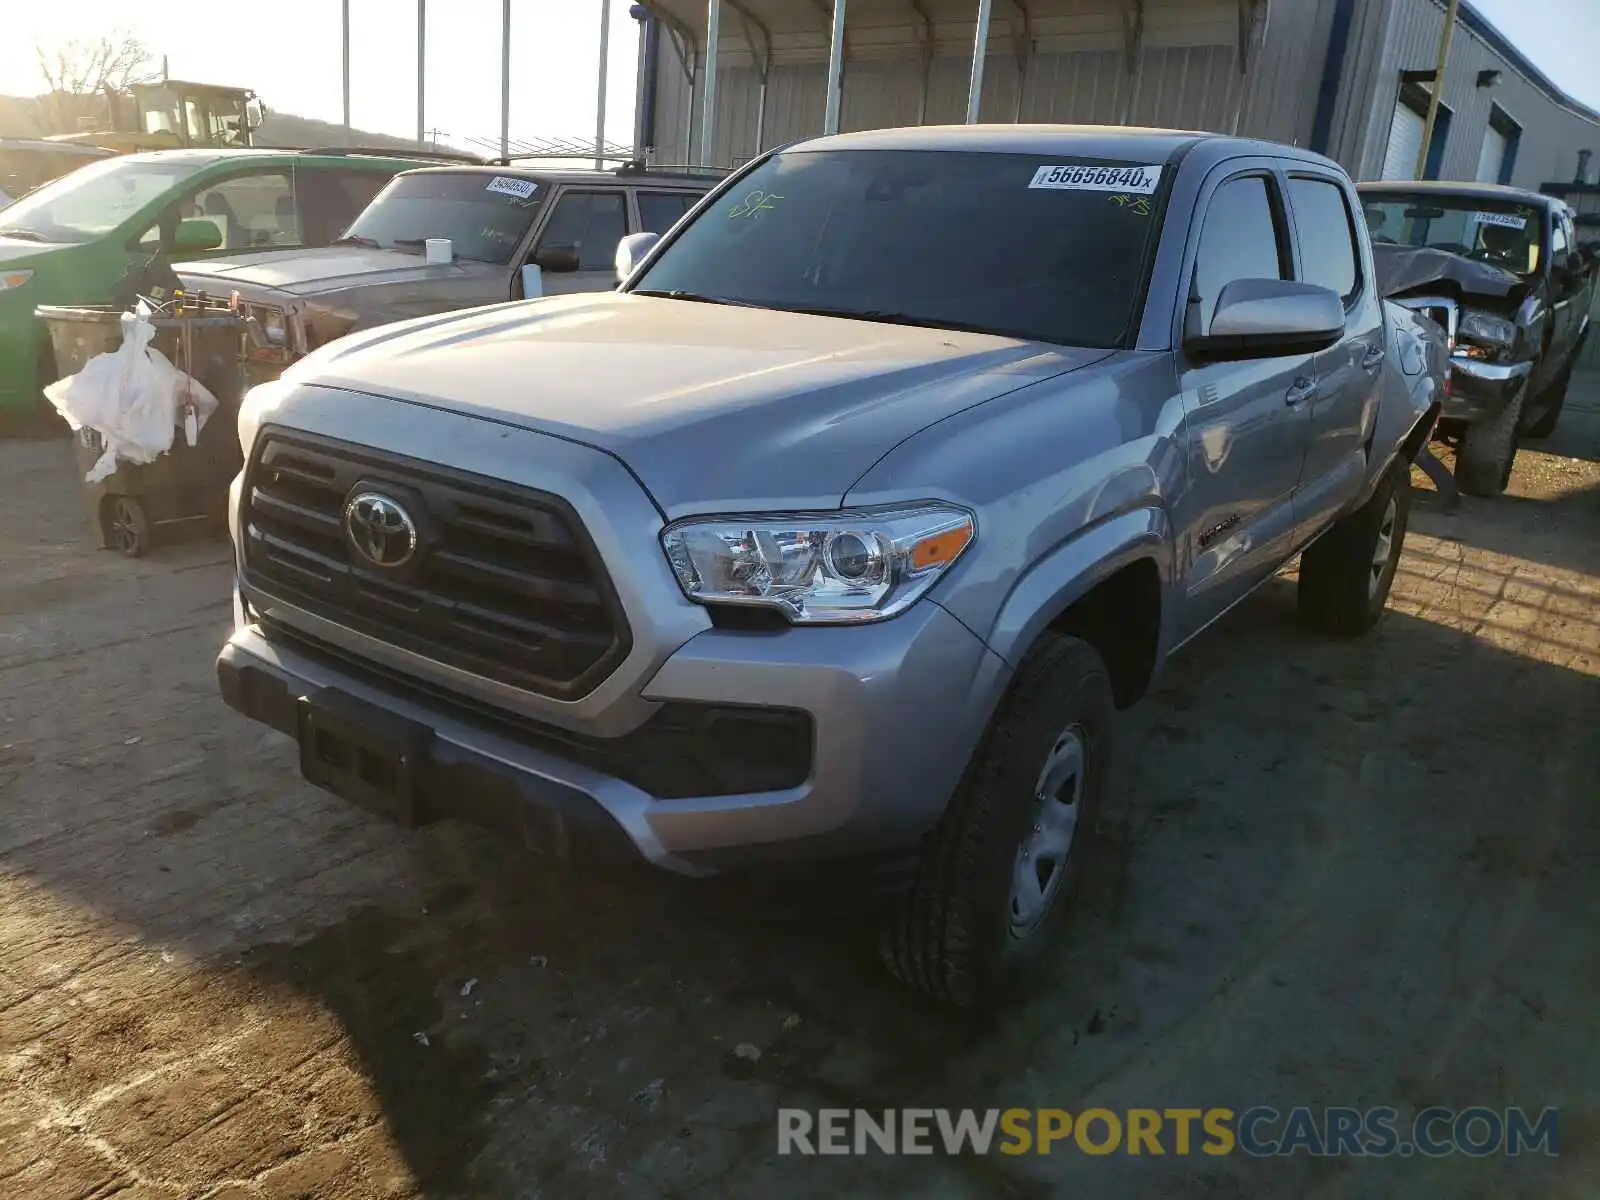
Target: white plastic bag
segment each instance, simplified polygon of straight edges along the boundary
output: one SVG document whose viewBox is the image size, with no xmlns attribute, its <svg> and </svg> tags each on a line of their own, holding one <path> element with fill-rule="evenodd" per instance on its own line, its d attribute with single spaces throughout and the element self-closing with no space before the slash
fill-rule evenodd
<svg viewBox="0 0 1600 1200">
<path fill-rule="evenodd" d="M 163 354 L 149 346 L 155 334 L 150 308 L 141 300 L 134 311 L 121 316 L 123 340 L 119 349 L 93 357 L 79 372 L 45 387 L 45 396 L 75 431 L 88 428 L 98 433 L 105 451 L 86 476 L 86 482 L 99 482 L 115 472 L 118 461 L 149 464 L 172 447 L 175 429 L 193 427 L 196 437 L 218 405 L 214 396 L 198 381 L 174 367 Z"/>
</svg>

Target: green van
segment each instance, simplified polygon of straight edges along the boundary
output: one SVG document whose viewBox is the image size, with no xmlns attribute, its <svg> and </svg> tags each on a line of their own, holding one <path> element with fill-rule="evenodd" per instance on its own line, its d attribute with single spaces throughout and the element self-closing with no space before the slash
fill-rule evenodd
<svg viewBox="0 0 1600 1200">
<path fill-rule="evenodd" d="M 0 211 L 0 427 L 46 411 L 40 388 L 58 377 L 45 328 L 34 315 L 35 306 L 108 304 L 118 284 L 161 252 L 190 259 L 247 251 L 316 247 L 331 244 L 393 175 L 429 159 L 403 152 L 202 149 L 165 151 L 122 156 L 93 163 L 45 186 Z"/>
</svg>

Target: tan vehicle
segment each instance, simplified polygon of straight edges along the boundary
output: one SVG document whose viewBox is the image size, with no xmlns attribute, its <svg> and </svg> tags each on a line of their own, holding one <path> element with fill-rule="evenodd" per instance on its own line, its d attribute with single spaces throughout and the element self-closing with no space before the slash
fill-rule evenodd
<svg viewBox="0 0 1600 1200">
<path fill-rule="evenodd" d="M 675 174 L 634 167 L 614 171 L 530 169 L 514 165 L 429 167 L 400 173 L 379 193 L 333 246 L 295 253 L 243 254 L 175 265 L 185 289 L 224 297 L 236 291 L 258 329 L 248 376 L 251 384 L 276 377 L 290 362 L 343 335 L 400 320 L 534 296 L 608 290 L 616 285 L 615 258 L 618 243 L 630 233 L 665 233 L 714 185 L 722 173 Z M 448 242 L 447 261 L 429 261 L 427 242 Z"/>
</svg>

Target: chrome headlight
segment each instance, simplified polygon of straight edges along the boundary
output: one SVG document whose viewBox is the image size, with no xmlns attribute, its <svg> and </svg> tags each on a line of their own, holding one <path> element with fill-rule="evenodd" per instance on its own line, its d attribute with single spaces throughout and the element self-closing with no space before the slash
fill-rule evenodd
<svg viewBox="0 0 1600 1200">
<path fill-rule="evenodd" d="M 661 535 L 665 551 L 686 597 L 701 604 L 759 606 L 778 610 L 793 624 L 829 624 L 868 622 L 896 616 L 924 594 L 964 551 L 976 535 L 973 514 L 950 504 L 928 503 L 885 509 L 804 514 L 690 518 L 670 525 Z"/>
<path fill-rule="evenodd" d="M 1468 309 L 1462 312 L 1457 337 L 1467 337 L 1484 344 L 1509 349 L 1516 343 L 1517 328 L 1514 322 L 1508 318 L 1477 310 Z"/>
</svg>

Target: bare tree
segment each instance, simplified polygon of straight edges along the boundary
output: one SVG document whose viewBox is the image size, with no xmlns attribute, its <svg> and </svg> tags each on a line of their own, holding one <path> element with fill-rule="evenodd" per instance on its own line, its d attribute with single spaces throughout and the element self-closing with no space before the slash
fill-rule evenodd
<svg viewBox="0 0 1600 1200">
<path fill-rule="evenodd" d="M 36 60 L 47 87 L 47 95 L 43 99 L 54 124 L 68 132 L 79 116 L 96 113 L 102 102 L 97 99 L 107 88 L 118 91 L 148 72 L 152 59 L 150 50 L 125 29 L 118 28 L 99 38 L 73 38 L 46 45 L 35 45 Z"/>
</svg>

